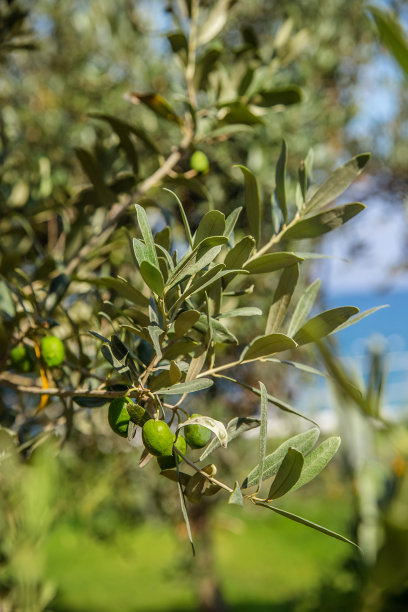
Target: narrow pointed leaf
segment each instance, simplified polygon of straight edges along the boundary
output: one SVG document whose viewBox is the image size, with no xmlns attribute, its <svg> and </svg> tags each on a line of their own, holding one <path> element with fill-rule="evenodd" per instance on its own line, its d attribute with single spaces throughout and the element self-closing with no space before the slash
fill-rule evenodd
<svg viewBox="0 0 408 612">
<path fill-rule="evenodd" d="M 198 45 L 205 45 L 218 35 L 224 27 L 227 22 L 229 5 L 231 4 L 231 0 L 219 0 L 208 13 L 207 17 L 202 26 L 199 33 L 198 40 Z"/>
<path fill-rule="evenodd" d="M 175 334 L 177 338 L 182 338 L 193 326 L 197 322 L 200 317 L 200 312 L 196 310 L 189 310 L 181 313 L 177 318 L 174 323 Z"/>
<path fill-rule="evenodd" d="M 164 289 L 164 281 L 163 276 L 160 270 L 153 265 L 148 261 L 143 261 L 140 266 L 140 272 L 143 279 L 150 289 L 159 296 L 162 297 Z"/>
<path fill-rule="evenodd" d="M 181 377 L 181 371 L 177 364 L 173 359 L 170 364 L 169 370 L 169 374 L 171 386 L 172 385 L 176 384 L 180 381 Z"/>
<path fill-rule="evenodd" d="M 327 465 L 332 458 L 336 453 L 340 445 L 341 441 L 340 437 L 333 436 L 324 441 L 305 458 L 303 468 L 300 477 L 294 486 L 292 490 L 295 490 L 306 484 L 316 477 Z"/>
<path fill-rule="evenodd" d="M 268 273 L 291 266 L 299 262 L 303 261 L 303 258 L 291 252 L 279 252 L 275 253 L 269 253 L 256 258 L 246 264 L 244 268 L 252 274 Z"/>
<path fill-rule="evenodd" d="M 242 165 L 238 165 L 244 176 L 245 182 L 245 206 L 250 230 L 255 240 L 257 246 L 259 246 L 261 226 L 261 203 L 258 183 L 256 177 L 249 169 Z"/>
<path fill-rule="evenodd" d="M 191 393 L 203 390 L 208 388 L 213 385 L 213 380 L 206 378 L 199 378 L 187 383 L 179 383 L 170 387 L 158 389 L 155 394 L 168 395 L 178 395 Z"/>
<path fill-rule="evenodd" d="M 211 318 L 212 338 L 214 342 L 233 344 L 238 344 L 237 338 L 218 320 L 212 317 Z M 208 333 L 208 323 L 206 315 L 201 314 L 198 322 L 194 325 L 194 329 L 199 331 L 205 335 Z"/>
<path fill-rule="evenodd" d="M 292 296 L 297 284 L 299 276 L 299 265 L 295 263 L 295 265 L 285 268 L 281 274 L 279 282 L 274 294 L 273 302 L 269 310 L 265 333 L 268 334 L 277 332 L 281 329 L 285 316 L 290 304 Z"/>
<path fill-rule="evenodd" d="M 132 240 L 132 245 L 133 251 L 137 264 L 140 266 L 143 261 L 149 261 L 149 257 L 148 250 L 146 246 L 141 240 L 134 238 Z"/>
<path fill-rule="evenodd" d="M 138 305 L 138 306 L 147 307 L 148 303 L 148 299 L 138 290 L 131 285 L 126 281 L 120 278 L 108 277 L 94 278 L 80 278 L 76 277 L 74 278 L 80 282 L 87 282 L 98 287 L 105 287 L 115 292 L 119 295 Z"/>
<path fill-rule="evenodd" d="M 366 317 L 369 316 L 374 313 L 381 309 L 389 307 L 389 305 L 385 304 L 386 305 L 382 305 L 375 307 L 371 308 L 359 313 L 358 315 L 354 316 L 344 323 L 337 328 L 336 331 L 340 331 L 360 321 Z"/>
<path fill-rule="evenodd" d="M 374 18 L 379 32 L 382 43 L 387 47 L 406 74 L 408 76 L 408 41 L 407 36 L 397 19 L 389 12 L 380 9 L 380 8 L 371 6 L 368 10 L 369 10 Z"/>
<path fill-rule="evenodd" d="M 320 289 L 321 283 L 319 278 L 310 285 L 307 288 L 300 299 L 296 307 L 291 320 L 288 331 L 288 335 L 292 337 L 295 332 L 301 327 L 314 304 Z"/>
<path fill-rule="evenodd" d="M 145 244 L 146 250 L 147 260 L 158 269 L 158 263 L 156 251 L 153 237 L 148 218 L 146 212 L 144 208 L 137 204 L 135 205 L 139 227 Z"/>
<path fill-rule="evenodd" d="M 295 341 L 284 334 L 276 333 L 257 337 L 253 340 L 248 347 L 245 348 L 240 358 L 240 362 L 245 362 L 260 359 L 278 352 L 284 351 L 292 348 L 296 348 L 297 345 Z"/>
<path fill-rule="evenodd" d="M 194 247 L 198 245 L 202 240 L 211 236 L 223 236 L 225 229 L 225 218 L 224 214 L 217 210 L 212 210 L 207 213 L 204 216 L 201 220 L 195 234 L 193 244 Z"/>
<path fill-rule="evenodd" d="M 276 181 L 275 196 L 283 217 L 284 223 L 287 223 L 288 216 L 287 212 L 286 191 L 286 174 L 287 152 L 287 148 L 286 143 L 283 139 L 281 150 L 276 167 L 275 180 Z"/>
<path fill-rule="evenodd" d="M 246 431 L 260 426 L 260 420 L 256 418 L 250 417 L 234 417 L 227 425 L 226 429 L 228 437 L 228 443 L 236 438 Z M 208 445 L 200 457 L 200 462 L 207 458 L 210 454 L 220 447 L 220 443 L 218 438 L 214 438 Z"/>
<path fill-rule="evenodd" d="M 234 309 L 218 315 L 218 319 L 241 317 L 259 316 L 262 315 L 262 310 L 256 307 L 242 307 L 240 308 Z"/>
<path fill-rule="evenodd" d="M 230 214 L 226 219 L 225 224 L 225 228 L 224 235 L 228 237 L 231 235 L 234 229 L 241 212 L 243 208 L 241 207 L 236 207 Z"/>
<path fill-rule="evenodd" d="M 190 418 L 183 422 L 178 425 L 177 430 L 182 428 L 187 425 L 194 424 L 198 424 L 203 426 L 211 430 L 217 437 L 222 447 L 226 448 L 228 443 L 228 435 L 225 427 L 222 422 L 207 416 L 202 416 Z M 200 381 L 196 380 L 195 383 Z M 205 378 L 200 380 L 206 380 Z"/>
<path fill-rule="evenodd" d="M 268 501 L 281 497 L 293 489 L 298 481 L 301 474 L 304 461 L 303 454 L 299 451 L 290 447 L 287 452 L 281 464 L 268 493 Z"/>
<path fill-rule="evenodd" d="M 268 401 L 276 406 L 281 410 L 285 412 L 302 418 L 311 423 L 315 426 L 318 427 L 317 423 L 305 415 L 297 411 L 290 405 L 286 402 L 268 393 Z M 257 388 L 247 384 L 237 379 L 223 375 L 217 374 L 217 377 L 223 378 L 232 382 L 250 391 L 256 395 L 260 396 L 260 392 Z"/>
<path fill-rule="evenodd" d="M 94 187 L 94 192 L 98 200 L 105 205 L 112 205 L 115 201 L 115 195 L 110 188 L 106 185 L 103 172 L 95 156 L 84 148 L 77 147 L 75 150 L 76 155 L 81 165 L 84 172 Z"/>
<path fill-rule="evenodd" d="M 192 249 L 193 246 L 193 242 L 190 227 L 188 222 L 187 217 L 182 204 L 176 193 L 171 190 L 167 188 L 164 188 L 164 190 L 170 193 L 176 200 L 177 204 L 178 204 L 184 227 L 189 244 Z"/>
<path fill-rule="evenodd" d="M 243 498 L 241 490 L 239 486 L 239 484 L 236 480 L 233 491 L 230 495 L 228 500 L 228 504 L 233 504 L 241 506 L 243 506 Z"/>
<path fill-rule="evenodd" d="M 161 95 L 154 93 L 144 93 L 130 92 L 126 94 L 126 99 L 135 104 L 139 104 L 142 103 L 152 110 L 158 116 L 168 121 L 182 126 L 182 120 L 175 112 L 170 105 Z"/>
<path fill-rule="evenodd" d="M 282 509 L 272 506 L 266 503 L 260 502 L 256 502 L 256 505 L 262 506 L 267 508 L 278 514 L 279 514 L 293 521 L 309 527 L 322 533 L 346 543 L 350 544 L 355 547 L 359 548 L 356 544 L 347 538 L 335 532 L 299 516 Z"/>
<path fill-rule="evenodd" d="M 363 170 L 370 157 L 370 153 L 365 153 L 356 156 L 334 171 L 325 182 L 316 191 L 307 204 L 307 208 L 308 212 L 314 209 L 320 209 L 335 200 L 338 196 L 344 192 Z"/>
<path fill-rule="evenodd" d="M 227 254 L 224 260 L 225 267 L 230 270 L 235 269 L 240 269 L 249 257 L 255 245 L 255 239 L 251 236 L 246 236 L 235 245 Z M 232 273 L 225 276 L 223 282 L 223 286 L 226 287 L 236 275 Z"/>
<path fill-rule="evenodd" d="M 284 365 L 288 365 L 305 372 L 323 377 L 327 377 L 327 374 L 308 365 L 303 363 L 293 361 L 283 360 L 271 357 L 267 357 L 269 358 L 265 358 L 265 361 L 282 364 Z"/>
<path fill-rule="evenodd" d="M 162 353 L 160 344 L 159 340 L 160 336 L 164 333 L 162 329 L 156 325 L 149 325 L 147 329 L 152 343 L 156 353 L 157 357 L 160 358 L 162 357 Z"/>
<path fill-rule="evenodd" d="M 195 379 L 201 371 L 204 365 L 206 359 L 207 353 L 207 348 L 203 345 L 199 345 L 196 350 L 193 358 L 191 359 L 189 367 L 187 372 L 185 381 L 188 382 Z"/>
<path fill-rule="evenodd" d="M 305 218 L 299 221 L 294 225 L 286 230 L 282 236 L 282 240 L 295 240 L 315 238 L 336 229 L 358 214 L 365 209 L 365 205 L 358 202 L 353 202 L 336 207 L 318 214 L 311 217 Z"/>
<path fill-rule="evenodd" d="M 195 555 L 195 549 L 189 520 L 183 491 L 181 483 L 179 478 L 177 482 L 178 488 L 181 508 L 186 527 L 190 543 L 192 548 L 193 556 Z M 179 473 L 178 468 L 178 464 L 176 461 L 177 471 L 177 476 Z"/>
<path fill-rule="evenodd" d="M 293 338 L 294 341 L 299 345 L 315 342 L 335 331 L 338 327 L 344 323 L 352 316 L 358 313 L 359 309 L 355 307 L 344 306 L 328 310 L 323 312 L 309 320 L 297 331 Z"/>
<path fill-rule="evenodd" d="M 246 236 L 235 245 L 227 254 L 225 258 L 224 263 L 227 269 L 235 269 L 239 268 L 246 262 L 250 255 L 255 245 L 255 242 L 252 236 Z"/>
<path fill-rule="evenodd" d="M 264 384 L 261 382 L 259 383 L 261 398 L 261 418 L 259 438 L 259 449 L 258 453 L 259 457 L 258 470 L 258 474 L 257 491 L 260 491 L 262 485 L 264 469 L 265 456 L 266 452 L 267 436 L 267 427 L 268 413 L 267 415 L 268 402 L 267 391 Z"/>
<path fill-rule="evenodd" d="M 272 453 L 265 458 L 264 467 L 263 480 L 266 480 L 277 473 L 281 464 L 289 449 L 292 448 L 305 455 L 312 450 L 319 436 L 319 430 L 316 426 L 287 440 L 283 443 Z M 248 488 L 256 485 L 259 477 L 259 466 L 257 465 L 248 475 L 245 479 L 242 485 L 243 488 Z"/>
</svg>

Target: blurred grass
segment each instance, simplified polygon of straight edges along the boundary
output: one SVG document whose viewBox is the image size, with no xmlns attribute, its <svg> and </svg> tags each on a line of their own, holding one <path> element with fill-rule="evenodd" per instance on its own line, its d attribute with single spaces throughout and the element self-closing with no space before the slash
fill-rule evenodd
<svg viewBox="0 0 408 612">
<path fill-rule="evenodd" d="M 88 612 L 120 610 L 124 612 L 196 610 L 194 584 L 191 575 L 195 560 L 191 558 L 188 542 L 179 536 L 173 527 L 157 522 L 117 530 L 114 538 L 104 541 L 94 537 L 80 525 L 62 521 L 50 534 L 46 545 L 47 575 L 58 587 L 58 595 L 51 608 L 57 611 Z M 350 552 L 349 546 L 280 517 L 250 509 L 243 512 L 239 509 L 225 506 L 218 510 L 213 520 L 213 530 L 217 571 L 226 600 L 234 610 L 287 609 L 285 602 L 311 594 L 326 576 L 333 574 Z M 346 534 L 350 508 L 346 501 L 304 499 L 290 503 L 290 509 Z"/>
</svg>

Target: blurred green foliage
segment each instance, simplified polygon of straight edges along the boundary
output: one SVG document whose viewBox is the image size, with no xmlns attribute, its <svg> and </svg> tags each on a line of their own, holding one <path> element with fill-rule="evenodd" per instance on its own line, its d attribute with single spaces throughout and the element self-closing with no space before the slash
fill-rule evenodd
<svg viewBox="0 0 408 612">
<path fill-rule="evenodd" d="M 360 0 L 272 3 L 265 0 L 231 2 L 224 29 L 198 51 L 195 79 L 197 109 L 185 78 L 187 17 L 191 2 L 56 2 L 40 0 L 33 5 L 12 0 L 0 4 L 0 158 L 1 162 L 0 209 L 0 362 L 8 373 L 17 374 L 7 361 L 11 348 L 23 339 L 32 351 L 50 329 L 64 340 L 68 358 L 47 382 L 61 389 L 96 388 L 112 376 L 88 329 L 112 336 L 113 306 L 129 296 L 129 288 L 105 277 L 126 277 L 133 295 L 142 287 L 129 252 L 125 228 L 135 235 L 135 215 L 126 211 L 126 202 L 179 146 L 180 155 L 171 170 L 138 197 L 149 209 L 158 230 L 173 216 L 174 242 L 184 248 L 181 220 L 174 199 L 157 187 L 168 186 L 180 195 L 193 231 L 214 201 L 227 214 L 243 202 L 243 178 L 233 164 L 247 165 L 258 176 L 265 212 L 261 227 L 266 236 L 276 222 L 270 205 L 277 182 L 284 177 L 289 198 L 294 201 L 300 159 L 313 147 L 318 184 L 338 162 L 362 149 L 345 126 L 356 113 L 359 77 L 378 49 L 377 33 Z M 139 469 L 134 449 L 114 439 L 106 424 L 106 411 L 73 402 L 70 396 L 49 400 L 48 409 L 38 413 L 39 397 L 8 389 L 1 387 L 0 472 L 1 495 L 0 596 L 5 610 L 105 610 L 194 609 L 193 587 L 184 588 L 194 575 L 196 593 L 202 588 L 202 567 L 192 572 L 183 530 L 177 517 L 179 501 L 172 484 Z M 193 516 L 193 526 L 208 519 L 215 542 L 215 571 L 231 609 L 324 610 L 404 610 L 408 542 L 404 523 L 407 495 L 403 471 L 407 459 L 405 427 L 379 429 L 381 376 L 373 371 L 372 385 L 367 390 L 372 402 L 363 407 L 347 396 L 347 426 L 364 436 L 345 445 L 344 467 L 337 463 L 299 502 L 299 510 L 306 506 L 312 519 L 348 532 L 347 521 L 367 546 L 365 560 L 351 556 L 345 547 L 274 516 L 242 518 L 236 508 L 211 517 Z M 205 413 L 209 401 L 214 419 L 253 414 L 259 402 L 246 388 L 238 392 L 225 380 L 203 400 L 188 400 L 188 411 Z M 257 460 L 256 451 L 245 441 L 219 455 L 220 478 L 230 474 L 231 467 L 239 465 L 243 479 Z M 406 92 L 398 88 L 399 106 L 390 134 L 392 152 L 386 161 L 398 177 L 407 142 L 399 137 Z M 105 218 L 119 201 L 124 212 L 69 276 L 64 272 L 85 245 L 104 227 Z M 277 281 L 266 276 L 259 281 L 260 295 L 249 295 L 245 306 L 268 309 Z M 268 364 L 268 382 L 277 394 L 290 394 L 290 382 L 280 369 Z M 190 159 L 194 151 L 206 153 L 211 171 L 191 175 Z M 280 154 L 282 136 L 288 141 L 287 174 L 273 171 Z M 38 361 L 35 370 L 19 382 L 44 384 L 45 371 Z M 182 147 L 182 122 L 191 122 L 196 133 L 187 146 Z M 254 320 L 235 325 L 243 337 L 254 336 Z M 254 386 L 266 364 L 250 370 L 245 384 Z M 365 451 L 363 464 L 353 463 L 355 448 Z M 238 221 L 237 238 L 245 236 L 245 222 Z M 205 18 L 213 3 L 202 1 Z M 143 576 L 132 593 L 135 572 Z M 63 448 L 59 456 L 51 439 Z M 328 493 L 329 502 L 315 501 Z"/>
</svg>

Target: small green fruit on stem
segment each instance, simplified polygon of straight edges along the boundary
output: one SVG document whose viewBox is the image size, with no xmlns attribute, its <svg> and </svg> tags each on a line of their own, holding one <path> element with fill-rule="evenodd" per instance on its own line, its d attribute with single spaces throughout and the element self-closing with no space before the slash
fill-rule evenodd
<svg viewBox="0 0 408 612">
<path fill-rule="evenodd" d="M 127 406 L 127 410 L 130 416 L 130 420 L 141 427 L 149 420 L 152 418 L 147 411 L 140 405 L 129 402 Z"/>
<path fill-rule="evenodd" d="M 108 416 L 108 421 L 111 428 L 116 434 L 122 437 L 128 437 L 128 429 L 130 417 L 127 407 L 129 406 L 129 399 L 125 397 L 121 397 L 113 400 L 109 405 Z"/>
<path fill-rule="evenodd" d="M 205 174 L 209 172 L 209 161 L 205 153 L 201 151 L 197 150 L 191 156 L 190 161 L 190 165 L 192 169 L 201 174 Z"/>
<path fill-rule="evenodd" d="M 10 353 L 10 360 L 12 364 L 16 370 L 22 373 L 27 373 L 33 370 L 35 360 L 33 352 L 23 344 L 20 344 L 12 349 Z"/>
<path fill-rule="evenodd" d="M 163 421 L 156 421 L 150 418 L 144 425 L 142 431 L 142 440 L 147 450 L 153 455 L 157 456 L 166 455 L 172 455 L 173 439 L 173 435 L 168 425 Z"/>
<path fill-rule="evenodd" d="M 163 455 L 158 457 L 157 460 L 161 470 L 171 469 L 176 467 L 176 457 L 179 464 L 183 459 L 178 455 L 174 456 L 173 452 L 169 455 Z M 185 438 L 178 434 L 177 440 L 175 434 L 173 437 L 174 441 L 174 445 L 184 456 L 187 450 L 187 446 Z"/>
<path fill-rule="evenodd" d="M 203 447 L 207 445 L 211 437 L 211 431 L 207 428 L 201 425 L 197 424 L 193 424 L 184 426 L 184 434 L 188 445 L 193 449 L 198 449 Z M 197 414 L 192 414 L 190 418 L 195 418 L 203 415 Z"/>
<path fill-rule="evenodd" d="M 58 337 L 54 336 L 46 336 L 41 339 L 40 348 L 41 355 L 45 363 L 49 367 L 53 367 L 61 365 L 65 358 L 65 348 L 63 343 Z"/>
</svg>

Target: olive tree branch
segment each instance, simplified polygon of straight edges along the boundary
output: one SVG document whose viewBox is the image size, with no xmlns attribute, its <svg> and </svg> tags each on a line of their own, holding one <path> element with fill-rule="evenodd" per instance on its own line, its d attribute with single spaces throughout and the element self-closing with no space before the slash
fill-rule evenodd
<svg viewBox="0 0 408 612">
<path fill-rule="evenodd" d="M 63 398 L 76 397 L 74 396 L 101 398 L 112 399 L 126 396 L 133 397 L 140 397 L 140 389 L 135 387 L 124 391 L 114 391 L 102 389 L 93 389 L 93 390 L 81 388 L 77 389 L 61 389 L 56 387 L 44 389 L 43 387 L 36 385 L 28 385 L 23 382 L 25 378 L 21 376 L 12 376 L 9 372 L 0 374 L 0 385 L 5 386 L 19 392 L 29 393 L 33 395 L 56 396 Z"/>
<path fill-rule="evenodd" d="M 145 179 L 133 193 L 128 197 L 124 203 L 116 203 L 107 214 L 106 219 L 100 232 L 93 234 L 87 242 L 71 260 L 66 266 L 65 270 L 68 275 L 72 274 L 97 244 L 106 239 L 112 234 L 121 218 L 126 212 L 135 199 L 143 195 L 147 192 L 169 174 L 173 167 L 177 164 L 185 150 L 190 146 L 193 138 L 193 132 L 189 128 L 180 144 L 154 173 Z"/>
<path fill-rule="evenodd" d="M 229 486 L 214 478 L 199 468 L 190 460 L 186 456 L 181 453 L 177 447 L 173 446 L 173 450 L 191 467 L 197 472 L 204 476 L 207 480 L 223 489 L 231 494 L 233 491 L 233 489 L 229 487 Z"/>
</svg>

